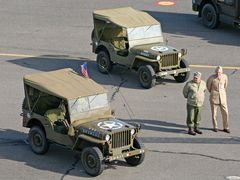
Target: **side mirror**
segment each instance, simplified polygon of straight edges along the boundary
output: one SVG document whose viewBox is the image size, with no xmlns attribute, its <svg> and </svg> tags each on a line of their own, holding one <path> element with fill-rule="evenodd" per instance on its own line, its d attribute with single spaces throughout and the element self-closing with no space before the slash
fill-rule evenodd
<svg viewBox="0 0 240 180">
<path fill-rule="evenodd" d="M 111 109 L 111 115 L 115 116 L 115 110 L 113 109 Z"/>
<path fill-rule="evenodd" d="M 181 49 L 181 52 L 182 56 L 186 55 L 187 53 L 187 49 Z"/>
</svg>

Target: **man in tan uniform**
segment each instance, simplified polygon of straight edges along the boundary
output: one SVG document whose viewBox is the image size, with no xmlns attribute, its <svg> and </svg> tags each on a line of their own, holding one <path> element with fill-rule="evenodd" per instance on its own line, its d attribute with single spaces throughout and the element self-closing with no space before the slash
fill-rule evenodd
<svg viewBox="0 0 240 180">
<path fill-rule="evenodd" d="M 201 134 L 202 134 L 202 131 L 199 130 L 199 125 L 201 118 L 201 111 L 204 100 L 206 88 L 206 83 L 202 80 L 201 79 L 201 73 L 199 72 L 195 72 L 192 80 L 186 83 L 185 87 L 184 85 L 183 94 L 186 99 L 187 97 L 187 123 L 186 121 L 188 128 L 188 134 L 192 135 L 196 135 L 196 133 Z"/>
<path fill-rule="evenodd" d="M 207 88 L 210 93 L 210 102 L 212 115 L 213 131 L 217 132 L 218 131 L 217 120 L 217 110 L 219 106 L 221 111 L 223 122 L 223 131 L 227 133 L 230 133 L 228 122 L 228 110 L 226 94 L 226 90 L 228 83 L 228 79 L 227 75 L 223 74 L 223 70 L 221 66 L 218 66 L 215 70 L 215 74 L 210 76 L 207 81 Z"/>
</svg>

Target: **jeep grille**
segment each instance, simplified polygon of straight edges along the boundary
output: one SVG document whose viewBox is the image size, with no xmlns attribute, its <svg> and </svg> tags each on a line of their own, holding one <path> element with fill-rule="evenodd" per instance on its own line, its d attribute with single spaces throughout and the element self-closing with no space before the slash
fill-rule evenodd
<svg viewBox="0 0 240 180">
<path fill-rule="evenodd" d="M 161 69 L 167 69 L 169 68 L 178 66 L 178 53 L 173 53 L 175 54 L 170 54 L 162 55 L 161 57 L 162 61 L 161 62 Z"/>
<path fill-rule="evenodd" d="M 129 130 L 125 130 L 127 131 L 123 131 L 115 133 L 112 136 L 112 148 L 117 148 L 130 145 L 131 141 L 131 131 Z"/>
</svg>

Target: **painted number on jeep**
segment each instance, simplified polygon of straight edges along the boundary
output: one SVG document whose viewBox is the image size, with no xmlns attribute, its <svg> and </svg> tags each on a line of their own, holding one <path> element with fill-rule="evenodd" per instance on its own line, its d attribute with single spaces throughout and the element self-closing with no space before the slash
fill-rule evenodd
<svg viewBox="0 0 240 180">
<path fill-rule="evenodd" d="M 155 51 L 159 51 L 164 52 L 162 51 L 166 51 L 170 48 L 163 46 L 155 46 L 151 47 L 151 50 Z"/>
<path fill-rule="evenodd" d="M 123 127 L 123 124 L 119 123 L 121 122 L 111 121 L 102 121 L 104 122 L 100 122 L 97 124 L 99 128 L 107 130 L 111 129 L 112 130 L 119 129 Z"/>
</svg>

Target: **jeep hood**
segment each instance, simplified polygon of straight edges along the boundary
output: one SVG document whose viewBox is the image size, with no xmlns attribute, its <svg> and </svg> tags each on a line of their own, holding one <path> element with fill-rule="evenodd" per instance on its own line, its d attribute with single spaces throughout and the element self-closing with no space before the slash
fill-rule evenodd
<svg viewBox="0 0 240 180">
<path fill-rule="evenodd" d="M 150 44 L 134 46 L 134 47 L 130 49 L 131 52 L 137 55 L 148 56 L 148 55 L 150 56 L 154 55 L 157 56 L 159 54 L 166 54 L 175 52 L 179 52 L 178 51 L 177 49 L 170 46 L 164 45 L 162 45 L 158 43 L 159 44 Z"/>
<path fill-rule="evenodd" d="M 129 124 L 122 121 L 111 118 L 112 119 L 103 119 L 95 121 L 88 122 L 80 125 L 77 127 L 75 128 L 77 129 L 81 132 L 85 134 L 92 135 L 96 133 L 100 133 L 107 134 L 114 132 L 117 132 L 126 130 L 130 128 L 135 128 L 135 127 Z"/>
</svg>

